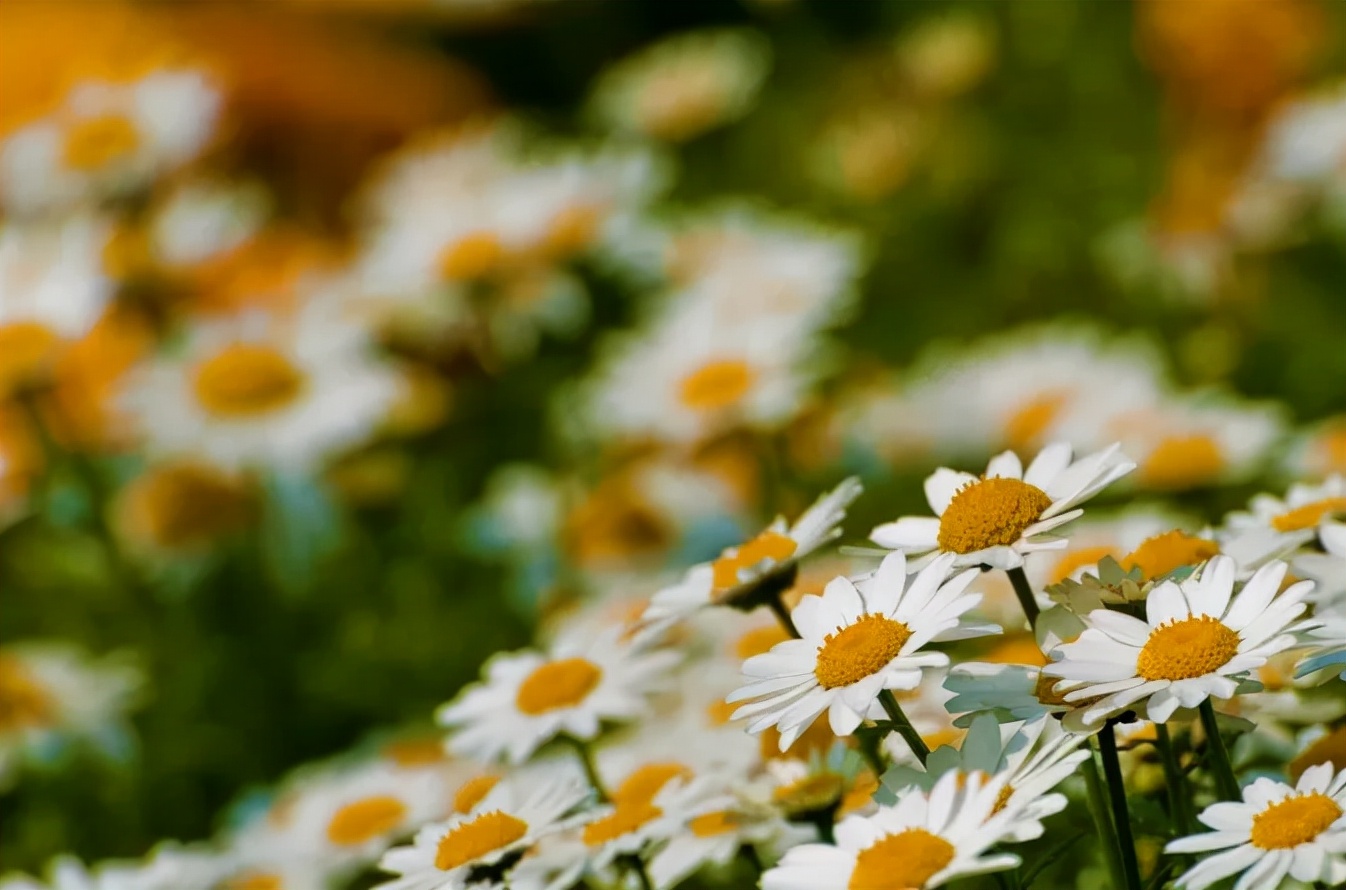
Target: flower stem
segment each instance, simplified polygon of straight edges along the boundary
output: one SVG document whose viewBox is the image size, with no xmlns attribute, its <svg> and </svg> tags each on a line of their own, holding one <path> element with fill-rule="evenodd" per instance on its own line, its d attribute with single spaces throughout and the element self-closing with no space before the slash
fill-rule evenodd
<svg viewBox="0 0 1346 890">
<path fill-rule="evenodd" d="M 1113 722 L 1109 721 L 1098 735 L 1100 751 L 1112 812 L 1116 838 L 1121 860 L 1126 890 L 1141 890 L 1141 883 L 1125 790 L 1118 754 Z"/>
<path fill-rule="evenodd" d="M 636 875 L 641 886 L 642 890 L 653 890 L 653 885 L 644 863 L 639 854 L 634 853 L 619 857 L 619 861 L 627 868 Z"/>
<path fill-rule="evenodd" d="M 1211 701 L 1208 697 L 1199 706 L 1201 721 L 1207 737 L 1208 761 L 1215 780 L 1218 793 L 1223 800 L 1236 801 L 1241 799 L 1241 790 L 1233 770 L 1227 749 L 1220 734 L 1215 712 Z"/>
<path fill-rule="evenodd" d="M 1022 566 L 1005 570 L 1031 628 L 1035 629 L 1040 610 L 1031 585 Z"/>
<path fill-rule="evenodd" d="M 856 734 L 859 740 L 861 753 L 873 771 L 876 778 L 881 779 L 886 770 L 886 765 L 881 748 L 881 732 L 867 732 L 862 730 Z"/>
<path fill-rule="evenodd" d="M 795 639 L 799 639 L 800 635 L 792 620 L 789 610 L 785 607 L 781 593 L 777 593 L 767 600 L 767 604 L 785 630 Z"/>
<path fill-rule="evenodd" d="M 1087 805 L 1100 839 L 1111 876 L 1114 890 L 1121 890 L 1125 884 L 1125 877 L 1115 831 L 1106 801 L 1106 791 L 1090 745 L 1090 756 L 1082 762 L 1082 769 L 1087 791 Z"/>
<path fill-rule="evenodd" d="M 892 691 L 885 689 L 880 692 L 878 699 L 890 719 L 891 727 L 902 735 L 904 739 L 921 764 L 925 765 L 930 752 L 928 747 L 917 731 L 903 712 Z"/>
<path fill-rule="evenodd" d="M 600 801 L 605 803 L 611 800 L 611 796 L 607 790 L 597 770 L 590 747 L 586 742 L 569 735 L 563 735 L 558 737 L 572 747 L 576 752 L 588 781 L 597 794 Z"/>
<path fill-rule="evenodd" d="M 1157 744 L 1163 764 L 1171 817 L 1179 834 L 1186 835 L 1195 831 L 1188 787 L 1178 759 L 1177 752 L 1166 724 L 1155 724 Z"/>
</svg>

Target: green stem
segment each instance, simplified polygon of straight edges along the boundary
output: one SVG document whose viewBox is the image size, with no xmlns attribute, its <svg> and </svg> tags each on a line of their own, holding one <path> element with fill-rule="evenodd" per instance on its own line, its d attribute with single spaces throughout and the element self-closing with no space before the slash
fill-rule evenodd
<svg viewBox="0 0 1346 890">
<path fill-rule="evenodd" d="M 1193 814 L 1190 805 L 1189 790 L 1179 762 L 1176 749 L 1166 724 L 1160 723 L 1155 725 L 1157 743 L 1164 769 L 1171 818 L 1179 834 L 1184 835 L 1194 833 Z"/>
<path fill-rule="evenodd" d="M 1201 721 L 1207 737 L 1208 760 L 1213 774 L 1218 793 L 1223 800 L 1236 801 L 1241 799 L 1241 791 L 1231 763 L 1228 751 L 1220 734 L 1215 712 L 1208 697 L 1199 706 Z"/>
<path fill-rule="evenodd" d="M 1119 760 L 1113 723 L 1109 721 L 1098 735 L 1100 752 L 1111 806 L 1116 837 L 1120 854 L 1126 890 L 1141 890 L 1141 882 L 1123 779 Z"/>
<path fill-rule="evenodd" d="M 619 861 L 636 875 L 643 890 L 653 890 L 653 885 L 644 863 L 639 854 L 634 853 L 619 857 Z"/>
<path fill-rule="evenodd" d="M 1100 838 L 1114 889 L 1121 890 L 1125 884 L 1125 876 L 1115 830 L 1108 810 L 1106 790 L 1094 758 L 1092 745 L 1090 747 L 1090 756 L 1082 762 L 1082 771 L 1086 786 L 1088 808 Z"/>
<path fill-rule="evenodd" d="M 767 604 L 782 626 L 792 638 L 799 639 L 801 636 L 794 624 L 789 611 L 785 606 L 782 598 L 782 594 L 778 592 L 768 599 Z"/>
<path fill-rule="evenodd" d="M 597 770 L 589 745 L 585 742 L 568 735 L 562 735 L 561 739 L 572 747 L 576 752 L 588 781 L 598 795 L 600 801 L 605 803 L 611 800 L 611 796 L 607 790 Z"/>
<path fill-rule="evenodd" d="M 873 771 L 876 778 L 881 779 L 887 768 L 881 749 L 881 736 L 878 732 L 870 731 L 857 732 L 861 752 Z"/>
<path fill-rule="evenodd" d="M 1031 628 L 1035 629 L 1040 610 L 1031 585 L 1022 566 L 1006 570 L 1007 575 L 1010 581 Z"/>
<path fill-rule="evenodd" d="M 922 765 L 926 764 L 930 751 L 920 735 L 903 712 L 892 691 L 885 689 L 879 693 L 879 701 L 889 717 L 893 729 L 900 733 Z"/>
</svg>

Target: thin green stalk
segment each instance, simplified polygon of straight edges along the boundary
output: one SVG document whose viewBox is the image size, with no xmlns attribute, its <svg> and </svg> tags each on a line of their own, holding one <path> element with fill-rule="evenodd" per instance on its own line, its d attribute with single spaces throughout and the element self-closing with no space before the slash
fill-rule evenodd
<svg viewBox="0 0 1346 890">
<path fill-rule="evenodd" d="M 1218 794 L 1223 800 L 1234 801 L 1241 799 L 1241 791 L 1231 763 L 1227 749 L 1220 734 L 1216 716 L 1211 702 L 1208 697 L 1199 707 L 1201 721 L 1207 737 L 1207 759 L 1214 777 Z"/>
<path fill-rule="evenodd" d="M 637 876 L 642 890 L 653 890 L 653 885 L 645 866 L 644 862 L 639 855 L 634 853 L 619 857 L 619 861 Z"/>
<path fill-rule="evenodd" d="M 879 701 L 889 717 L 892 728 L 901 734 L 922 765 L 926 764 L 930 751 L 920 735 L 903 712 L 892 691 L 885 689 L 879 693 Z"/>
<path fill-rule="evenodd" d="M 1195 829 L 1188 786 L 1180 765 L 1176 749 L 1166 724 L 1160 723 L 1155 725 L 1157 744 L 1162 760 L 1165 776 L 1170 815 L 1179 834 L 1184 835 L 1194 833 Z"/>
<path fill-rule="evenodd" d="M 881 748 L 881 735 L 875 731 L 861 731 L 856 734 L 858 739 L 861 753 L 872 769 L 876 778 L 881 779 L 887 768 Z"/>
<path fill-rule="evenodd" d="M 1113 816 L 1113 821 L 1121 859 L 1126 890 L 1141 890 L 1141 881 L 1130 820 L 1125 788 L 1119 760 L 1113 724 L 1109 721 L 1098 735 L 1101 759 Z"/>
<path fill-rule="evenodd" d="M 597 794 L 600 801 L 605 803 L 611 800 L 611 796 L 607 790 L 597 770 L 589 745 L 583 741 L 568 735 L 562 735 L 561 739 L 575 750 L 588 781 Z"/>
<path fill-rule="evenodd" d="M 1106 790 L 1093 755 L 1093 747 L 1091 744 L 1089 757 L 1082 762 L 1082 770 L 1087 792 L 1087 805 L 1102 844 L 1114 890 L 1121 890 L 1125 885 L 1125 878 L 1120 851 L 1111 817 L 1108 808 Z"/>
<path fill-rule="evenodd" d="M 784 604 L 781 593 L 777 593 L 768 599 L 767 604 L 782 626 L 793 638 L 797 639 L 801 636 L 794 624 L 789 611 Z"/>
<path fill-rule="evenodd" d="M 1005 570 L 1031 628 L 1035 629 L 1040 611 L 1033 589 L 1022 567 Z"/>
</svg>

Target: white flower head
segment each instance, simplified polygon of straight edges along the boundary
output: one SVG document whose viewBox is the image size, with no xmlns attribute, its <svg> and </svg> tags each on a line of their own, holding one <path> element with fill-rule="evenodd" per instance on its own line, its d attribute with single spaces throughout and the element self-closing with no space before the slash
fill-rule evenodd
<svg viewBox="0 0 1346 890">
<path fill-rule="evenodd" d="M 580 638 L 573 635 L 558 641 L 547 653 L 532 651 L 496 655 L 485 664 L 485 681 L 471 686 L 437 712 L 438 722 L 458 728 L 449 745 L 455 752 L 488 761 L 503 757 L 513 764 L 521 763 L 544 744 L 563 733 L 584 741 L 597 737 L 603 721 L 628 721 L 648 712 L 646 696 L 681 658 L 670 650 L 644 652 L 622 641 L 620 627 L 594 637 Z"/>
<path fill-rule="evenodd" d="M 917 556 L 911 568 L 920 568 L 941 553 L 954 554 L 954 566 L 983 565 L 1007 569 L 1021 566 L 1028 552 L 1065 547 L 1065 540 L 1047 533 L 1084 513 L 1077 506 L 1132 470 L 1135 465 L 1121 456 L 1116 445 L 1072 461 L 1072 449 L 1067 443 L 1055 443 L 1044 448 L 1025 469 L 1016 454 L 1006 451 L 992 459 L 982 477 L 941 467 L 925 481 L 925 492 L 935 517 L 906 517 L 876 527 L 869 537 L 880 546 Z"/>
<path fill-rule="evenodd" d="M 921 650 L 929 642 L 960 639 L 999 631 L 998 627 L 965 623 L 959 618 L 978 603 L 980 595 L 964 594 L 976 571 L 968 571 L 948 580 L 953 557 L 944 555 L 908 580 L 905 556 L 899 552 L 887 556 L 875 574 L 856 583 L 840 576 L 828 584 L 822 596 L 806 595 L 791 613 L 792 620 L 801 638 L 780 643 L 764 654 L 747 659 L 742 670 L 751 681 L 726 698 L 731 702 L 749 701 L 735 712 L 734 718 L 750 718 L 749 732 L 755 733 L 776 725 L 781 732 L 780 749 L 784 751 L 825 710 L 834 733 L 849 736 L 878 706 L 877 698 L 883 690 L 910 690 L 920 683 L 924 669 L 948 666 L 949 660 L 945 653 Z"/>
<path fill-rule="evenodd" d="M 1210 697 L 1231 698 L 1243 680 L 1273 655 L 1297 645 L 1291 624 L 1303 611 L 1312 582 L 1300 582 L 1277 594 L 1288 567 L 1282 561 L 1267 563 L 1234 595 L 1236 564 L 1230 557 L 1216 556 L 1196 574 L 1180 582 L 1166 581 L 1155 586 L 1146 598 L 1146 620 L 1108 609 L 1097 609 L 1081 617 L 1087 628 L 1077 639 L 1058 647 L 1059 661 L 1043 669 L 1045 675 L 1065 680 L 1055 688 L 1068 703 L 1091 700 L 1082 717 L 1089 724 L 1144 702 L 1150 720 L 1165 723 L 1178 707 L 1194 708 Z"/>
<path fill-rule="evenodd" d="M 993 812 L 1008 777 L 1002 776 L 985 780 L 979 772 L 963 780 L 952 771 L 941 778 L 928 793 L 915 788 L 907 789 L 893 806 L 880 808 L 873 816 L 849 816 L 836 826 L 836 845 L 805 844 L 788 851 L 779 864 L 762 875 L 762 890 L 844 890 L 863 887 L 935 888 L 957 878 L 1011 868 L 1019 864 L 1019 857 L 1009 854 L 982 855 L 1007 834 L 1013 815 L 1007 811 Z"/>
<path fill-rule="evenodd" d="M 847 508 L 862 491 L 859 480 L 853 477 L 845 480 L 831 491 L 821 496 L 791 525 L 780 516 L 765 530 L 748 542 L 726 549 L 718 559 L 692 568 L 679 582 L 656 593 L 642 619 L 651 622 L 686 617 L 702 607 L 713 605 L 752 605 L 753 593 L 778 581 L 787 585 L 801 560 L 840 536 Z"/>
<path fill-rule="evenodd" d="M 589 817 L 565 818 L 592 792 L 581 782 L 571 777 L 550 780 L 533 778 L 503 781 L 491 790 L 470 813 L 457 815 L 446 821 L 425 826 L 416 835 L 412 845 L 390 849 L 379 862 L 380 869 L 399 876 L 378 886 L 386 890 L 458 890 L 481 879 L 493 869 L 507 871 L 522 853 L 540 839 L 573 826 Z"/>
<path fill-rule="evenodd" d="M 1200 821 L 1215 831 L 1174 840 L 1167 845 L 1164 852 L 1179 854 L 1209 854 L 1177 879 L 1177 886 L 1186 890 L 1200 890 L 1238 873 L 1235 890 L 1256 890 L 1279 887 L 1287 877 L 1307 883 L 1320 882 L 1336 887 L 1346 880 L 1346 770 L 1335 772 L 1330 762 L 1307 768 L 1295 786 L 1262 777 L 1242 789 L 1242 800 L 1213 803 L 1198 815 Z"/>
</svg>

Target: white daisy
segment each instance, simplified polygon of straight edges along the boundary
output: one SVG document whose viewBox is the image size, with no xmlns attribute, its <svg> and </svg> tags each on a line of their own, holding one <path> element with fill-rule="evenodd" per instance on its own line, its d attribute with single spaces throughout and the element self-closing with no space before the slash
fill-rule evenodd
<svg viewBox="0 0 1346 890">
<path fill-rule="evenodd" d="M 493 656 L 485 665 L 486 681 L 468 687 L 453 701 L 438 709 L 437 721 L 458 729 L 450 742 L 451 750 L 486 761 L 502 757 L 517 765 L 560 733 L 584 741 L 598 736 L 603 721 L 627 721 L 648 713 L 647 695 L 681 658 L 673 651 L 642 652 L 621 641 L 619 628 L 596 636 L 584 637 L 571 636 L 558 640 L 547 653 L 528 651 Z"/>
<path fill-rule="evenodd" d="M 686 617 L 702 607 L 716 605 L 755 605 L 754 593 L 769 588 L 774 596 L 793 582 L 799 562 L 839 536 L 847 507 L 862 493 L 859 479 L 853 477 L 845 480 L 831 491 L 821 496 L 791 525 L 780 516 L 765 530 L 746 543 L 726 549 L 718 559 L 693 567 L 679 582 L 656 593 L 643 616 L 644 621 L 653 622 Z"/>
<path fill-rule="evenodd" d="M 469 814 L 455 816 L 444 822 L 428 825 L 416 833 L 413 845 L 391 849 L 378 862 L 382 870 L 399 876 L 377 886 L 388 890 L 457 890 L 489 877 L 495 869 L 506 873 L 524 851 L 541 839 L 589 817 L 564 818 L 591 794 L 584 784 L 572 780 L 504 781 L 490 791 Z"/>
<path fill-rule="evenodd" d="M 159 356 L 133 373 L 122 399 L 127 415 L 143 434 L 151 453 L 205 457 L 229 468 L 262 466 L 306 470 L 337 450 L 367 438 L 390 411 L 403 385 L 393 368 L 376 360 L 365 330 L 337 316 L 331 303 L 314 297 L 293 316 L 249 314 L 194 324 L 180 354 Z"/>
<path fill-rule="evenodd" d="M 1297 577 L 1313 580 L 1316 584 L 1311 598 L 1320 608 L 1334 607 L 1346 601 L 1346 522 L 1327 522 L 1321 523 L 1318 529 L 1318 542 L 1323 551 L 1310 550 L 1300 551 L 1289 558 L 1293 574 Z"/>
<path fill-rule="evenodd" d="M 788 851 L 780 863 L 762 875 L 762 890 L 846 890 L 850 888 L 890 887 L 917 890 L 936 887 L 956 878 L 1012 868 L 1019 864 L 1019 857 L 1009 854 L 982 855 L 1006 834 L 1013 824 L 1011 812 L 993 813 L 1007 779 L 1003 776 L 984 781 L 979 773 L 962 780 L 952 771 L 939 780 L 928 794 L 915 788 L 907 790 L 892 807 L 882 807 L 872 816 L 850 816 L 836 826 L 836 845 L 805 844 Z"/>
<path fill-rule="evenodd" d="M 662 41 L 614 64 L 600 75 L 589 101 L 589 115 L 615 130 L 673 142 L 686 141 L 710 129 L 737 120 L 750 109 L 770 66 L 770 43 L 760 34 L 745 30 L 710 30 L 684 33 Z"/>
<path fill-rule="evenodd" d="M 1099 609 L 1080 616 L 1087 627 L 1078 639 L 1058 647 L 1058 661 L 1042 670 L 1045 675 L 1063 679 L 1056 687 L 1068 702 L 1092 701 L 1083 714 L 1089 724 L 1144 702 L 1150 720 L 1165 723 L 1178 707 L 1194 708 L 1210 697 L 1230 699 L 1244 679 L 1270 657 L 1297 644 L 1290 625 L 1304 610 L 1311 583 L 1302 581 L 1277 594 L 1288 567 L 1278 560 L 1263 567 L 1234 595 L 1236 564 L 1231 558 L 1219 555 L 1206 564 L 1199 573 L 1179 583 L 1165 581 L 1154 587 L 1146 598 L 1146 621 L 1115 610 Z"/>
<path fill-rule="evenodd" d="M 1284 471 L 1293 478 L 1321 479 L 1333 474 L 1346 474 L 1346 415 L 1337 414 L 1296 432 L 1290 440 L 1284 460 Z"/>
<path fill-rule="evenodd" d="M 965 776 L 975 773 L 1008 777 L 994 811 L 1008 809 L 1016 813 L 1008 838 L 1020 843 L 1041 836 L 1044 830 L 1040 820 L 1063 810 L 1067 802 L 1064 795 L 1050 792 L 1091 755 L 1080 747 L 1086 737 L 1065 732 L 1057 721 L 1043 714 L 1030 721 L 1000 724 L 993 715 L 984 714 L 972 720 L 968 732 L 957 749 L 944 745 L 931 751 L 924 770 L 908 766 L 896 766 L 884 774 L 883 782 L 887 795 L 879 798 L 881 803 L 890 803 L 906 788 L 915 786 L 929 792 L 940 778 L 950 771 Z"/>
<path fill-rule="evenodd" d="M 983 565 L 1007 569 L 1022 566 L 1025 553 L 1065 547 L 1066 541 L 1046 534 L 1083 514 L 1077 506 L 1135 468 L 1119 453 L 1116 445 L 1073 461 L 1071 446 L 1062 442 L 1045 447 L 1025 470 L 1015 453 L 1007 451 L 992 459 L 982 477 L 942 467 L 925 480 L 925 493 L 935 517 L 907 517 L 876 527 L 869 538 L 881 546 L 917 556 L 911 567 L 920 568 L 941 553 L 955 555 L 954 566 Z"/>
<path fill-rule="evenodd" d="M 1177 886 L 1189 890 L 1200 890 L 1239 873 L 1234 890 L 1259 890 L 1279 887 L 1287 877 L 1304 882 L 1319 882 L 1336 887 L 1346 880 L 1346 771 L 1335 772 L 1329 763 L 1308 768 L 1294 787 L 1262 776 L 1242 789 L 1242 800 L 1215 803 L 1204 810 L 1197 818 L 1215 831 L 1170 841 L 1164 851 L 1171 854 L 1209 854 L 1177 879 Z"/>
<path fill-rule="evenodd" d="M 172 270 L 183 270 L 222 256 L 242 245 L 259 232 L 269 213 L 269 196 L 260 182 L 231 182 L 223 180 L 191 180 L 177 187 L 155 203 L 146 226 L 146 235 L 150 257 L 156 265 Z"/>
<path fill-rule="evenodd" d="M 1315 618 L 1320 622 L 1320 626 L 1307 630 L 1308 641 L 1311 647 L 1296 669 L 1296 677 L 1303 677 L 1321 670 L 1341 668 L 1340 679 L 1346 680 L 1346 615 L 1334 613 Z"/>
<path fill-rule="evenodd" d="M 1263 493 L 1252 497 L 1247 510 L 1230 513 L 1224 521 L 1230 537 L 1261 533 L 1265 548 L 1278 552 L 1287 552 L 1314 541 L 1320 529 L 1336 520 L 1346 519 L 1346 475 L 1332 474 L 1318 484 L 1292 484 L 1283 498 Z"/>
<path fill-rule="evenodd" d="M 588 871 L 599 871 L 612 865 L 621 857 L 640 854 L 653 845 L 665 842 L 684 831 L 689 820 L 720 805 L 723 800 L 722 786 L 717 782 L 703 777 L 691 776 L 674 763 L 649 763 L 632 770 L 626 778 L 612 789 L 612 803 L 598 809 L 580 831 L 580 839 L 586 847 L 585 861 Z"/>
<path fill-rule="evenodd" d="M 185 164 L 200 152 L 212 135 L 221 100 L 219 89 L 201 70 L 163 68 L 125 82 L 86 80 L 73 87 L 53 113 L 20 127 L 0 142 L 0 204 L 15 214 L 32 214 L 69 207 L 94 196 L 115 195 L 145 187 L 154 177 Z"/>
<path fill-rule="evenodd" d="M 977 604 L 980 596 L 963 594 L 976 572 L 970 570 L 946 581 L 953 557 L 943 556 L 907 581 L 905 556 L 899 552 L 887 556 L 874 575 L 855 583 L 841 576 L 828 584 L 822 596 L 805 596 L 790 614 L 801 638 L 777 644 L 767 653 L 746 660 L 742 671 L 752 680 L 726 698 L 731 702 L 749 701 L 734 713 L 734 719 L 749 718 L 751 734 L 777 725 L 781 733 L 780 747 L 783 752 L 824 710 L 836 735 L 850 735 L 866 718 L 883 713 L 876 698 L 885 690 L 908 690 L 920 684 L 923 669 L 949 665 L 945 653 L 921 650 L 927 643 L 983 635 L 1000 629 L 961 622 L 959 617 Z"/>
<path fill-rule="evenodd" d="M 769 858 L 779 845 L 814 834 L 811 828 L 805 832 L 787 822 L 772 808 L 752 805 L 737 796 L 726 794 L 713 797 L 689 808 L 684 824 L 650 860 L 649 875 L 656 889 L 672 887 L 705 865 L 724 866 L 737 857 L 744 846 L 763 849 Z"/>
<path fill-rule="evenodd" d="M 144 677 L 132 659 L 121 653 L 95 659 L 69 644 L 50 642 L 24 642 L 0 648 L 0 786 L 9 785 L 23 760 L 40 764 L 52 761 L 67 753 L 69 740 L 91 741 L 113 755 L 129 749 L 129 728 L 125 722 L 126 713 L 134 706 Z"/>
</svg>

